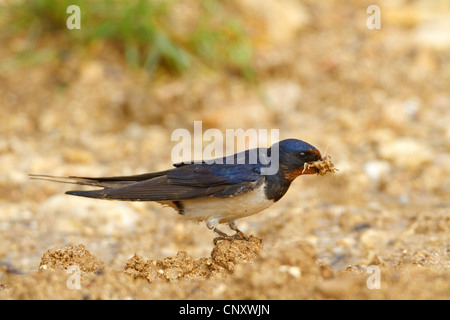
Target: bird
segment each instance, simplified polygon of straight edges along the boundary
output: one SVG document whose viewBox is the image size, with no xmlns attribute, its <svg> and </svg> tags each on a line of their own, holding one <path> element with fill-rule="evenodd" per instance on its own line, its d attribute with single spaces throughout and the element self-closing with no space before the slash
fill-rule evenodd
<svg viewBox="0 0 450 320">
<path fill-rule="evenodd" d="M 213 161 L 190 161 L 173 164 L 174 168 L 162 171 L 128 176 L 96 177 L 85 177 L 75 176 L 61 177 L 46 175 L 29 174 L 32 179 L 36 179 L 93 186 L 103 188 L 94 190 L 74 190 L 64 192 L 69 195 L 99 199 L 130 201 L 153 201 L 172 207 L 182 216 L 188 219 L 201 222 L 205 221 L 208 228 L 219 235 L 214 241 L 231 238 L 238 239 L 248 239 L 236 225 L 236 220 L 261 212 L 280 200 L 287 192 L 291 184 L 298 176 L 306 174 L 321 174 L 320 168 L 314 164 L 325 160 L 319 150 L 310 144 L 299 139 L 286 139 L 277 142 L 268 148 L 258 148 L 246 150 L 227 157 L 218 158 Z M 269 166 L 267 159 L 274 155 L 278 151 L 278 170 L 272 174 L 264 174 L 264 170 Z M 231 236 L 218 229 L 218 225 L 226 223 L 236 233 Z M 266 155 L 266 161 L 259 155 L 255 161 L 250 161 L 253 154 Z"/>
</svg>

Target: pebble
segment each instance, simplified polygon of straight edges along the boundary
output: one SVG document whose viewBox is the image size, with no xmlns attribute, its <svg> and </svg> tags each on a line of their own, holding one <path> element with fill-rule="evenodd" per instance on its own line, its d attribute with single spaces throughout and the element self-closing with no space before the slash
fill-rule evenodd
<svg viewBox="0 0 450 320">
<path fill-rule="evenodd" d="M 369 161 L 364 164 L 364 171 L 371 181 L 377 183 L 387 178 L 389 175 L 391 171 L 391 166 L 389 162 L 388 161 L 378 160 L 372 160 L 374 161 Z"/>
<path fill-rule="evenodd" d="M 378 150 L 382 158 L 391 162 L 396 166 L 409 170 L 415 170 L 420 169 L 420 167 L 428 163 L 432 160 L 433 154 L 432 150 L 428 145 L 410 137 L 402 137 L 392 141 L 388 141 L 380 145 Z"/>
</svg>

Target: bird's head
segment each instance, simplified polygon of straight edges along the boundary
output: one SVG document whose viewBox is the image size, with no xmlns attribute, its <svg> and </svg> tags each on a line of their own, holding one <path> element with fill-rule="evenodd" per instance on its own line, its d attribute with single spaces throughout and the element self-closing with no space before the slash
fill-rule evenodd
<svg viewBox="0 0 450 320">
<path fill-rule="evenodd" d="M 301 174 L 315 174 L 319 173 L 319 169 L 315 167 L 306 165 L 316 161 L 323 160 L 320 151 L 313 146 L 303 141 L 295 139 L 286 139 L 277 143 L 279 148 L 279 166 L 280 174 L 290 181 L 292 181 Z"/>
</svg>

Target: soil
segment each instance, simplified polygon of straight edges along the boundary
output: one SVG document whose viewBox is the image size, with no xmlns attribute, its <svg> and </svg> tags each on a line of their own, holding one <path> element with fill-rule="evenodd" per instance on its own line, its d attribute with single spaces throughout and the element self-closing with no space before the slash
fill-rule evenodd
<svg viewBox="0 0 450 320">
<path fill-rule="evenodd" d="M 99 43 L 78 52 L 65 53 L 63 60 L 46 57 L 46 42 L 56 41 L 51 36 L 36 44 L 36 63 L 26 62 L 19 53 L 29 39 L 25 37 L 3 42 L 0 52 L 0 299 L 450 299 L 450 64 L 449 1 L 388 1 L 381 3 L 381 30 L 366 28 L 368 1 L 276 1 L 232 1 L 235 11 L 241 15 L 254 44 L 254 67 L 259 81 L 256 86 L 231 72 L 214 71 L 200 65 L 182 76 L 152 75 L 128 68 L 113 50 Z M 28 179 L 28 174 L 95 176 L 131 175 L 171 168 L 172 132 L 183 127 L 192 132 L 195 120 L 202 120 L 202 129 L 279 129 L 280 139 L 297 138 L 309 142 L 331 158 L 338 172 L 298 177 L 282 200 L 259 214 L 236 221 L 238 226 L 250 239 L 213 241 L 215 235 L 203 225 L 187 221 L 173 210 L 156 204 L 97 200 L 68 196 L 63 192 L 81 187 Z M 266 12 L 277 12 L 275 20 Z"/>
</svg>

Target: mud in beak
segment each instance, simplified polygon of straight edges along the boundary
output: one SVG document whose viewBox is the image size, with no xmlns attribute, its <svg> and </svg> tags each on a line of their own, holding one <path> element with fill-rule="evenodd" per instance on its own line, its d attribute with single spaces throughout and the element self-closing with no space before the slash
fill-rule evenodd
<svg viewBox="0 0 450 320">
<path fill-rule="evenodd" d="M 305 163 L 304 166 L 302 173 L 303 174 L 319 174 L 320 170 L 315 166 L 314 162 L 308 162 L 310 163 Z"/>
<path fill-rule="evenodd" d="M 335 168 L 330 156 L 326 156 L 318 160 L 313 162 L 309 162 L 304 164 L 304 168 L 302 174 L 315 174 L 324 175 L 329 172 L 334 173 L 339 170 Z"/>
</svg>

